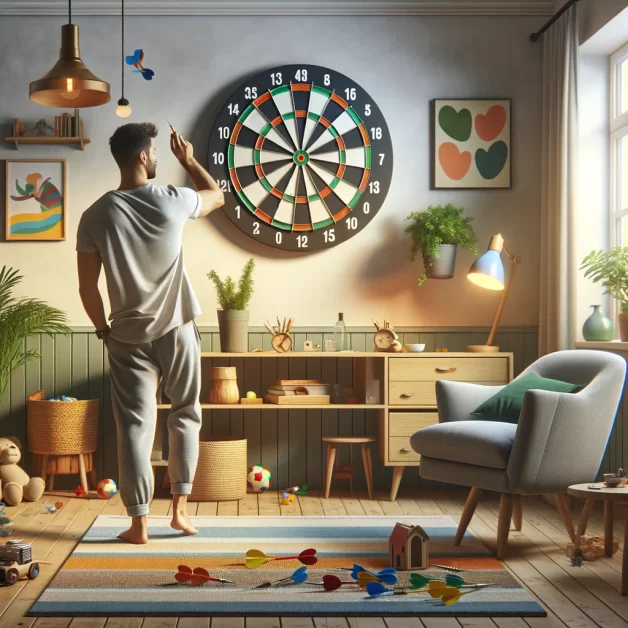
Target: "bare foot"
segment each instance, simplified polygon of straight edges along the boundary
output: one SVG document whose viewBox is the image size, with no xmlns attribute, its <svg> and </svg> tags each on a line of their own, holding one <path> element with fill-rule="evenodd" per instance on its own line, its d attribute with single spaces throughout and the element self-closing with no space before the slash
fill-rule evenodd
<svg viewBox="0 0 628 628">
<path fill-rule="evenodd" d="M 148 544 L 148 536 L 146 530 L 139 529 L 139 531 L 132 526 L 131 528 L 119 534 L 117 537 L 129 543 L 136 544 Z"/>
<path fill-rule="evenodd" d="M 170 525 L 173 529 L 182 531 L 186 535 L 193 535 L 198 534 L 198 530 L 193 526 L 189 519 L 188 515 L 184 512 L 175 512 Z"/>
</svg>

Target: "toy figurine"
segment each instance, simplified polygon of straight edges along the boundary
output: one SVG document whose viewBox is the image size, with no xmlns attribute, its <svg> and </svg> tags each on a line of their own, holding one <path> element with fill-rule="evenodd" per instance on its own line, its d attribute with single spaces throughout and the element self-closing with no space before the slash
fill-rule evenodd
<svg viewBox="0 0 628 628">
<path fill-rule="evenodd" d="M 37 135 L 41 137 L 46 136 L 46 131 L 49 130 L 54 132 L 54 128 L 50 125 L 47 122 L 43 117 L 35 125 L 32 130 L 36 130 L 38 131 Z"/>
<path fill-rule="evenodd" d="M 293 501 L 297 498 L 296 497 L 295 494 L 286 492 L 285 491 L 282 495 L 282 505 L 288 505 Z"/>
<path fill-rule="evenodd" d="M 14 137 L 21 137 L 26 135 L 27 131 L 27 129 L 21 120 L 16 118 L 14 121 L 14 129 L 13 131 Z"/>
</svg>

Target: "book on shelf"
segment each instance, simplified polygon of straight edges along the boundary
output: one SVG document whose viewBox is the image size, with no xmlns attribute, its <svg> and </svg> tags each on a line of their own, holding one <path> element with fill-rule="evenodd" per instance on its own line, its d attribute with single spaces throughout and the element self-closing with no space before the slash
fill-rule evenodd
<svg viewBox="0 0 628 628">
<path fill-rule="evenodd" d="M 284 405 L 330 405 L 330 395 L 309 395 L 287 396 L 282 396 L 270 394 L 266 394 L 266 402 L 271 404 Z"/>
<path fill-rule="evenodd" d="M 279 389 L 271 386 L 268 390 L 268 394 L 272 395 L 281 396 L 289 396 L 306 395 L 310 394 L 304 390 L 287 390 Z"/>
<path fill-rule="evenodd" d="M 309 383 L 304 384 L 282 383 L 277 382 L 269 387 L 268 393 L 273 395 L 282 396 L 311 395 L 329 395 L 331 390 L 331 385 L 311 379 Z"/>
<path fill-rule="evenodd" d="M 80 116 L 80 109 L 74 109 L 74 116 L 66 112 L 58 116 L 55 116 L 55 136 L 60 137 L 83 137 L 84 131 L 83 121 Z"/>
</svg>

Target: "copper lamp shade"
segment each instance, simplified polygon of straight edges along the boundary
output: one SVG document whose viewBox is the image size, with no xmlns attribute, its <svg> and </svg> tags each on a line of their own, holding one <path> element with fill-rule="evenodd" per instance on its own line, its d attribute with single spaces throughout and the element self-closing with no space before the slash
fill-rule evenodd
<svg viewBox="0 0 628 628">
<path fill-rule="evenodd" d="M 79 43 L 79 30 L 76 24 L 63 24 L 62 29 L 62 41 L 59 59 L 50 71 L 42 78 L 30 84 L 29 97 L 33 102 L 46 106 L 68 108 L 82 108 L 102 105 L 110 101 L 109 84 L 93 75 L 86 67 L 80 58 Z"/>
</svg>

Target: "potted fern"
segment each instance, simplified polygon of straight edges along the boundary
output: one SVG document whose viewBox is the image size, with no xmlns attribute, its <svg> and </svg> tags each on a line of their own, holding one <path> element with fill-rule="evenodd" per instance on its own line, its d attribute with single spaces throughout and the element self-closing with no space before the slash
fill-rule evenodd
<svg viewBox="0 0 628 628">
<path fill-rule="evenodd" d="M 244 353 L 248 352 L 248 329 L 249 313 L 248 308 L 253 292 L 253 280 L 252 276 L 255 265 L 254 259 L 252 257 L 244 266 L 237 285 L 231 277 L 227 276 L 223 282 L 215 270 L 211 270 L 207 276 L 215 285 L 220 306 L 218 317 L 221 348 L 222 352 Z"/>
<path fill-rule="evenodd" d="M 410 234 L 412 242 L 410 260 L 414 261 L 419 253 L 423 256 L 424 270 L 417 280 L 418 286 L 422 285 L 426 278 L 447 279 L 453 277 L 454 271 L 457 246 L 467 249 L 477 255 L 477 237 L 471 224 L 473 217 L 463 217 L 464 209 L 449 203 L 445 205 L 428 206 L 426 210 L 418 212 L 413 212 L 405 219 L 412 222 L 405 228 L 405 233 Z"/>
<path fill-rule="evenodd" d="M 607 251 L 597 250 L 592 251 L 583 259 L 580 269 L 585 271 L 585 278 L 589 278 L 595 283 L 600 283 L 606 289 L 604 293 L 609 295 L 619 302 L 619 313 L 618 317 L 621 341 L 628 341 L 628 247 L 615 247 Z"/>
<path fill-rule="evenodd" d="M 38 334 L 69 333 L 69 329 L 66 325 L 66 317 L 63 312 L 36 299 L 17 299 L 12 294 L 13 289 L 24 278 L 19 275 L 19 271 L 3 266 L 0 272 L 0 400 L 6 391 L 13 371 L 31 361 L 39 359 L 40 355 L 35 350 L 25 350 L 23 341 L 26 337 Z"/>
</svg>

